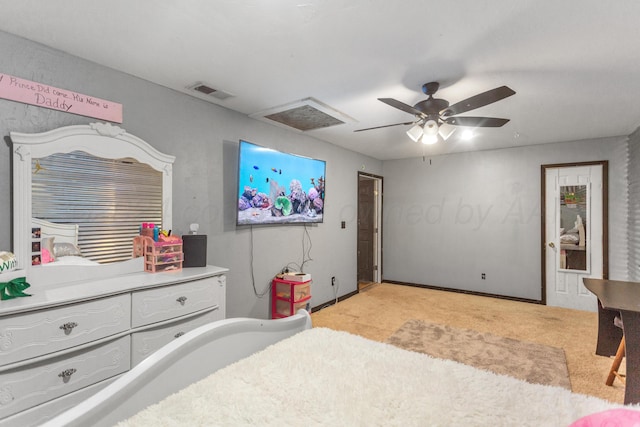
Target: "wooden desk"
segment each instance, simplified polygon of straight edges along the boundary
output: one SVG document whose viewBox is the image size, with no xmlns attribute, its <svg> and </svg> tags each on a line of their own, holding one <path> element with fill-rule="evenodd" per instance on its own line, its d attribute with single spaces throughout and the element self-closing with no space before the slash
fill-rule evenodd
<svg viewBox="0 0 640 427">
<path fill-rule="evenodd" d="M 621 330 L 614 325 L 613 318 L 619 312 L 624 325 L 624 330 L 626 349 L 626 367 L 625 404 L 635 404 L 640 403 L 640 283 L 620 281 L 584 278 L 583 282 L 586 288 L 597 296 L 599 301 L 598 311 L 599 315 L 598 340 L 596 354 L 600 355 L 609 356 L 614 354 L 620 341 L 622 334 Z"/>
</svg>

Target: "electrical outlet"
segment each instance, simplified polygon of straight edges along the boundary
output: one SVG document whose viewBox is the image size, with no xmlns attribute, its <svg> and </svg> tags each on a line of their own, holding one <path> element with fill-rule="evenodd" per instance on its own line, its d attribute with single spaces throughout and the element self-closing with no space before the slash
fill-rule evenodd
<svg viewBox="0 0 640 427">
<path fill-rule="evenodd" d="M 335 282 L 336 278 L 337 277 L 333 276 L 331 278 L 331 285 L 334 286 L 335 286 Z"/>
<path fill-rule="evenodd" d="M 481 273 L 481 278 L 482 280 L 486 280 L 486 275 L 485 273 Z"/>
</svg>

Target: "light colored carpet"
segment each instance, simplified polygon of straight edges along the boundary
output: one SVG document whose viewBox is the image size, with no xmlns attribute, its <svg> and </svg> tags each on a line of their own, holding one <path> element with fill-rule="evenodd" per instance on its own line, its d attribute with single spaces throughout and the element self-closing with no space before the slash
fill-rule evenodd
<svg viewBox="0 0 640 427">
<path fill-rule="evenodd" d="M 148 408 L 118 426 L 410 426 L 566 426 L 585 415 L 621 406 L 593 397 L 573 393 L 563 388 L 532 384 L 448 360 L 443 360 L 346 333 L 323 328 L 314 328 L 295 335 L 231 365 Z"/>
<path fill-rule="evenodd" d="M 534 342 L 564 349 L 573 391 L 598 397 L 616 403 L 623 403 L 625 389 L 623 384 L 616 380 L 611 388 L 605 385 L 605 380 L 612 362 L 611 358 L 595 355 L 598 326 L 597 313 L 461 293 L 382 283 L 371 287 L 366 291 L 312 314 L 313 325 L 352 333 L 377 341 L 384 342 L 408 320 L 415 319 L 485 332 L 529 342 Z"/>
<path fill-rule="evenodd" d="M 562 387 L 570 390 L 571 386 L 564 351 L 559 348 L 502 337 L 488 333 L 431 323 L 415 319 L 409 320 L 390 337 L 386 341 L 401 348 L 426 354 L 439 358 L 452 360 L 496 373 L 511 376 L 532 383 Z"/>
</svg>

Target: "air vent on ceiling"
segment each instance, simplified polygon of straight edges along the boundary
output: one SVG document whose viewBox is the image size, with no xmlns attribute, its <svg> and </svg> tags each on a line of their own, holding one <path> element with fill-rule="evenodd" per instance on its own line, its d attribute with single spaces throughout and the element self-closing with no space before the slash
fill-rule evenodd
<svg viewBox="0 0 640 427">
<path fill-rule="evenodd" d="M 294 129 L 300 131 L 307 131 L 325 128 L 354 121 L 352 118 L 328 106 L 313 98 L 305 98 L 305 99 L 250 115 L 253 118 Z"/>
<path fill-rule="evenodd" d="M 207 84 L 199 82 L 187 87 L 191 90 L 199 93 L 200 94 L 208 96 L 213 97 L 219 100 L 224 100 L 228 98 L 233 96 L 232 94 L 216 89 Z"/>
</svg>

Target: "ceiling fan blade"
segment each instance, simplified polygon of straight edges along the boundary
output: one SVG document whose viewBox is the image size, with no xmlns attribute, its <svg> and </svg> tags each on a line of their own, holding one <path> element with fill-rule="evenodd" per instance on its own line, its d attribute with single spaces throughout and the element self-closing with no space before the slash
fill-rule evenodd
<svg viewBox="0 0 640 427">
<path fill-rule="evenodd" d="M 417 123 L 415 122 L 402 122 L 404 123 L 399 123 L 387 125 L 380 126 L 362 129 L 359 129 L 353 131 L 355 132 L 359 132 L 364 131 L 377 129 L 395 126 L 404 125 L 411 125 Z"/>
<path fill-rule="evenodd" d="M 447 117 L 459 114 L 479 108 L 503 99 L 515 94 L 516 92 L 506 86 L 502 86 L 497 88 L 496 88 L 466 99 L 450 106 L 444 110 L 442 114 Z"/>
<path fill-rule="evenodd" d="M 424 117 L 423 112 L 415 108 L 414 107 L 392 98 L 378 98 L 378 100 L 387 104 L 393 107 L 401 110 L 410 114 L 419 116 Z"/>
<path fill-rule="evenodd" d="M 500 127 L 504 125 L 510 121 L 509 119 L 495 118 L 483 117 L 451 117 L 444 119 L 444 122 L 451 125 L 461 126 L 478 127 Z"/>
</svg>

